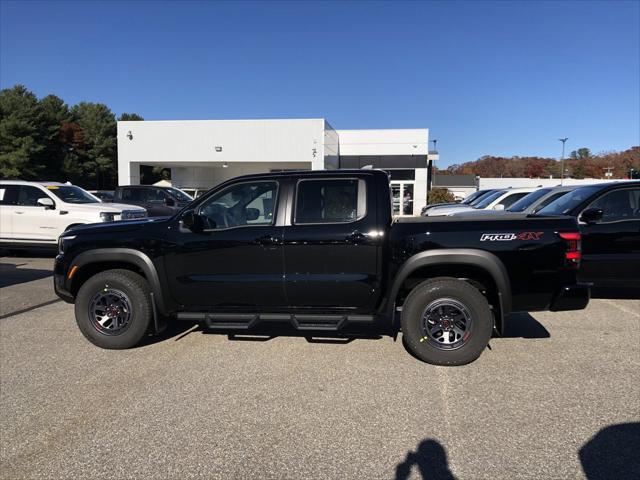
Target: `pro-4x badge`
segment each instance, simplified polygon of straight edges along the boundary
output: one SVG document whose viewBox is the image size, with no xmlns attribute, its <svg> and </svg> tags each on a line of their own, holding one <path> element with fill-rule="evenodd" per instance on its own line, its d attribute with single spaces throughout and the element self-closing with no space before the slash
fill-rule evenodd
<svg viewBox="0 0 640 480">
<path fill-rule="evenodd" d="M 481 235 L 480 241 L 503 241 L 522 240 L 527 241 L 536 240 L 540 240 L 545 232 L 522 232 L 520 233 L 486 233 Z"/>
</svg>

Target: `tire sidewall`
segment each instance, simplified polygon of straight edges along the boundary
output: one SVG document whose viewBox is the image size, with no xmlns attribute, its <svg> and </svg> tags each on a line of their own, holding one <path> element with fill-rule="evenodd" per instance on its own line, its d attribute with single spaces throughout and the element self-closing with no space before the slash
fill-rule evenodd
<svg viewBox="0 0 640 480">
<path fill-rule="evenodd" d="M 491 311 L 485 297 L 476 289 L 463 281 L 452 279 L 451 280 L 429 281 L 419 285 L 410 293 L 403 307 L 401 323 L 402 323 L 403 340 L 411 352 L 420 359 L 426 362 L 438 365 L 464 365 L 477 359 L 486 347 L 492 335 L 493 323 Z M 451 298 L 463 304 L 468 311 L 472 319 L 469 338 L 465 344 L 453 350 L 441 350 L 432 345 L 426 340 L 420 341 L 424 336 L 422 325 L 422 316 L 425 309 L 431 302 L 445 298 Z"/>
<path fill-rule="evenodd" d="M 75 305 L 76 322 L 82 333 L 90 342 L 100 347 L 110 349 L 123 349 L 135 346 L 145 335 L 149 327 L 150 319 L 149 303 L 146 297 L 147 293 L 144 288 L 130 277 L 116 273 L 104 272 L 91 278 L 84 283 L 77 294 Z M 131 308 L 131 318 L 128 327 L 118 334 L 110 335 L 99 332 L 89 319 L 89 305 L 94 295 L 107 287 L 122 291 L 128 297 Z"/>
</svg>

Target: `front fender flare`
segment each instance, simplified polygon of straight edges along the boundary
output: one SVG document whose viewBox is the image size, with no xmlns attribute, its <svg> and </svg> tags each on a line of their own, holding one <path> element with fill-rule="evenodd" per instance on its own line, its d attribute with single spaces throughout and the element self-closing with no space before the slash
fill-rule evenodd
<svg viewBox="0 0 640 480">
<path fill-rule="evenodd" d="M 131 263 L 143 271 L 153 294 L 154 308 L 157 308 L 162 315 L 168 315 L 169 310 L 164 297 L 161 283 L 156 267 L 150 258 L 144 253 L 138 250 L 126 248 L 101 248 L 84 252 L 78 255 L 72 262 L 80 270 L 85 266 L 90 264 L 104 262 L 118 262 Z"/>
<path fill-rule="evenodd" d="M 407 259 L 400 267 L 393 282 L 388 299 L 387 314 L 393 315 L 395 300 L 404 281 L 416 270 L 423 267 L 447 264 L 464 265 L 476 267 L 485 271 L 490 275 L 497 287 L 501 305 L 498 306 L 505 315 L 511 311 L 511 290 L 509 278 L 506 268 L 500 259 L 492 253 L 481 250 L 471 249 L 439 249 L 420 252 Z"/>
</svg>

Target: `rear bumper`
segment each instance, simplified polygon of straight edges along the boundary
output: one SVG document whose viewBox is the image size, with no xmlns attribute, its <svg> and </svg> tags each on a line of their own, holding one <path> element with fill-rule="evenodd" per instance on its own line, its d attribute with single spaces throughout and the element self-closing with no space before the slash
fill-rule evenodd
<svg viewBox="0 0 640 480">
<path fill-rule="evenodd" d="M 578 284 L 564 287 L 555 295 L 548 310 L 555 311 L 580 310 L 586 307 L 590 299 L 590 290 L 591 284 L 587 283 L 578 283 Z"/>
</svg>

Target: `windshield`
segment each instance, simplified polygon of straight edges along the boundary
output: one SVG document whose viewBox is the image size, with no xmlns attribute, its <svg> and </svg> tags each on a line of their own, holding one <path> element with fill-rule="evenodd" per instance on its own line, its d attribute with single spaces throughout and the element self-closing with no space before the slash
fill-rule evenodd
<svg viewBox="0 0 640 480">
<path fill-rule="evenodd" d="M 100 203 L 100 200 L 86 191 L 79 187 L 70 185 L 45 185 L 46 188 L 53 193 L 64 202 L 77 204 Z"/>
<path fill-rule="evenodd" d="M 507 211 L 512 212 L 522 212 L 525 210 L 535 202 L 544 196 L 553 189 L 547 188 L 543 188 L 538 190 L 527 195 L 516 202 L 507 209 Z"/>
<path fill-rule="evenodd" d="M 477 199 L 487 193 L 487 191 L 481 190 L 472 193 L 459 203 L 467 205 L 470 204 Z"/>
<path fill-rule="evenodd" d="M 505 190 L 499 190 L 485 197 L 483 197 L 483 199 L 477 203 L 473 203 L 472 206 L 477 209 L 484 209 L 495 200 L 505 193 Z"/>
<path fill-rule="evenodd" d="M 587 187 L 583 187 L 572 191 L 556 200 L 536 213 L 540 215 L 562 215 L 566 214 L 579 205 L 585 200 L 600 190 L 601 186 L 591 186 Z"/>
<path fill-rule="evenodd" d="M 477 196 L 474 200 L 467 204 L 467 205 L 471 206 L 475 206 L 485 198 L 486 198 L 493 193 L 497 191 L 493 189 L 489 190 L 485 190 L 481 195 Z"/>
<path fill-rule="evenodd" d="M 193 198 L 184 192 L 176 188 L 170 187 L 166 189 L 171 193 L 172 197 L 173 196 L 178 200 L 182 202 L 190 202 L 194 199 Z"/>
</svg>

